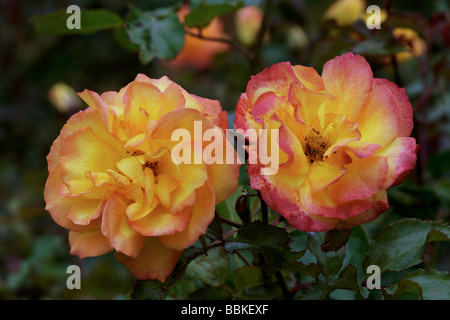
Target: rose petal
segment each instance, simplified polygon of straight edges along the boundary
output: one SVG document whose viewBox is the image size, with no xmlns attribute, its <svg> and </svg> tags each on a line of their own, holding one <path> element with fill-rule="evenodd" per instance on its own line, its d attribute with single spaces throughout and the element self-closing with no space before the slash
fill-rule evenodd
<svg viewBox="0 0 450 320">
<path fill-rule="evenodd" d="M 207 182 L 204 185 L 196 190 L 196 200 L 190 210 L 191 214 L 189 223 L 183 231 L 168 235 L 160 236 L 159 239 L 165 247 L 175 250 L 182 250 L 194 244 L 198 240 L 199 236 L 205 234 L 207 228 L 213 219 L 214 218 L 215 208 L 214 190 L 211 183 Z"/>
<path fill-rule="evenodd" d="M 388 88 L 392 94 L 397 108 L 398 117 L 399 121 L 399 136 L 409 137 L 413 128 L 413 110 L 410 102 L 404 88 L 400 88 L 392 82 L 385 79 L 374 79 L 374 86 L 384 86 Z"/>
<path fill-rule="evenodd" d="M 99 221 L 95 219 L 93 221 L 88 219 L 82 222 L 90 221 L 86 225 L 76 225 L 68 216 L 71 211 L 73 216 L 79 202 L 80 203 L 86 200 L 85 196 L 72 197 L 70 198 L 60 196 L 58 190 L 62 183 L 60 179 L 60 169 L 59 164 L 50 174 L 45 184 L 44 197 L 46 204 L 46 209 L 51 215 L 54 221 L 61 226 L 72 231 L 85 231 L 94 229 L 99 227 Z M 96 212 L 95 210 L 102 201 L 98 198 L 97 205 L 92 212 L 92 218 Z"/>
<path fill-rule="evenodd" d="M 358 117 L 359 130 L 361 133 L 361 141 L 377 144 L 383 147 L 390 144 L 399 134 L 399 125 L 400 125 L 397 105 L 396 104 L 393 95 L 388 87 L 380 85 L 375 85 L 365 106 Z"/>
<path fill-rule="evenodd" d="M 337 182 L 328 186 L 328 192 L 332 199 L 338 203 L 365 199 L 371 196 L 380 190 L 382 190 L 388 170 L 388 162 L 386 157 L 376 156 L 362 159 L 354 158 L 353 161 L 345 166 L 347 173 L 340 178 Z"/>
<path fill-rule="evenodd" d="M 161 282 L 165 282 L 172 272 L 182 253 L 182 251 L 177 251 L 169 249 L 162 245 L 158 239 L 154 237 L 148 237 L 138 256 L 134 258 L 119 252 L 115 253 L 115 258 L 129 269 L 135 277 L 141 280 L 146 280 L 150 279 L 157 280 Z"/>
<path fill-rule="evenodd" d="M 128 221 L 132 228 L 141 234 L 147 236 L 159 236 L 168 234 L 172 234 L 176 232 L 180 232 L 184 230 L 189 222 L 189 220 L 191 215 L 189 207 L 183 211 L 177 214 L 172 214 L 167 211 L 162 205 L 159 205 L 143 218 L 131 221 Z"/>
<path fill-rule="evenodd" d="M 103 235 L 100 229 L 89 230 L 91 231 L 79 232 L 75 232 L 73 231 L 69 232 L 69 242 L 71 249 L 70 254 L 79 256 L 81 258 L 89 257 L 98 256 L 102 255 L 114 250 L 109 243 L 108 239 Z"/>
<path fill-rule="evenodd" d="M 358 114 L 365 104 L 372 88 L 373 76 L 370 66 L 362 56 L 354 55 L 350 52 L 329 61 L 323 67 L 322 77 L 325 84 L 325 91 L 335 97 L 335 100 L 330 102 L 324 101 L 323 108 L 327 112 L 321 111 L 325 114 L 329 112 L 346 116 L 349 121 L 356 122 Z"/>
<path fill-rule="evenodd" d="M 129 256 L 136 257 L 144 244 L 146 238 L 136 231 L 130 226 L 125 212 L 127 204 L 117 196 L 113 194 L 109 198 L 105 205 L 102 221 L 101 229 L 103 233 L 108 239 L 111 245 L 116 251 L 120 251 Z"/>
<path fill-rule="evenodd" d="M 61 142 L 60 158 L 61 170 L 61 179 L 67 186 L 70 192 L 74 194 L 80 194 L 88 192 L 92 189 L 93 185 L 91 181 L 85 177 L 85 172 L 89 171 L 94 172 L 105 172 L 109 169 L 115 169 L 115 163 L 121 158 L 121 154 L 114 148 L 97 136 L 89 126 L 85 128 L 77 130 L 71 135 Z"/>
<path fill-rule="evenodd" d="M 414 138 L 404 137 L 399 137 L 392 141 L 394 142 L 376 154 L 380 156 L 386 156 L 387 158 L 389 168 L 384 186 L 386 188 L 397 185 L 403 182 L 407 175 L 413 171 L 416 164 L 417 158 L 416 154 L 418 150 L 417 149 L 416 141 Z"/>
</svg>

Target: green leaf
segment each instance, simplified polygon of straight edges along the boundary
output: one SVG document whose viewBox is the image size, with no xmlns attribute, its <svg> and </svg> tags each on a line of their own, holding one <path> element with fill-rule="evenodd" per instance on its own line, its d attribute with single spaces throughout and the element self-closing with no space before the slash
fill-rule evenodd
<svg viewBox="0 0 450 320">
<path fill-rule="evenodd" d="M 216 17 L 230 12 L 238 9 L 245 6 L 253 5 L 257 5 L 260 1 L 252 0 L 191 0 L 190 3 L 190 13 L 186 16 L 185 21 L 186 26 L 191 27 L 197 27 L 201 28 L 205 27 Z"/>
<path fill-rule="evenodd" d="M 360 294 L 357 278 L 357 269 L 355 266 L 351 265 L 347 265 L 340 273 L 338 279 L 329 283 L 328 286 L 328 293 L 330 293 L 335 290 L 341 289 L 345 289 L 355 291 L 359 296 Z"/>
<path fill-rule="evenodd" d="M 291 240 L 288 234 L 285 229 L 277 227 L 264 224 L 260 221 L 255 221 L 244 226 L 240 229 L 236 238 L 231 241 L 235 242 L 264 247 L 278 249 L 287 249 Z"/>
<path fill-rule="evenodd" d="M 125 29 L 121 27 L 119 28 L 114 29 L 113 33 L 113 37 L 116 42 L 125 50 L 129 52 L 133 52 L 134 53 L 139 51 L 139 48 L 131 42 Z"/>
<path fill-rule="evenodd" d="M 182 23 L 179 20 L 176 12 L 171 8 L 166 8 L 145 12 L 136 7 L 130 6 L 130 14 L 126 21 L 125 28 L 131 42 L 139 47 L 139 57 L 142 64 L 146 64 L 155 58 L 160 58 L 170 60 L 176 57 L 183 47 L 184 43 L 184 31 Z"/>
<path fill-rule="evenodd" d="M 203 282 L 204 284 L 212 286 L 222 286 L 224 283 L 229 273 L 229 261 L 228 257 L 222 249 L 223 248 L 215 248 L 208 251 L 207 255 L 203 255 L 197 258 L 188 265 L 186 272 L 186 277 L 194 278 L 199 280 Z"/>
<path fill-rule="evenodd" d="M 415 294 L 419 299 L 423 299 L 422 290 L 418 283 L 410 280 L 403 280 L 396 284 L 382 289 L 382 294 L 386 300 L 395 300 L 410 299 L 411 294 Z"/>
<path fill-rule="evenodd" d="M 243 194 L 243 186 L 240 185 L 235 192 L 224 201 L 216 205 L 215 209 L 217 214 L 230 220 L 235 221 L 240 221 L 239 217 L 236 212 L 235 207 L 236 201 L 239 196 Z"/>
<path fill-rule="evenodd" d="M 131 299 L 136 300 L 163 300 L 166 298 L 167 292 L 170 289 L 165 286 L 165 284 L 155 280 L 148 280 L 144 281 L 138 280 L 135 284 L 131 295 Z"/>
<path fill-rule="evenodd" d="M 341 230 L 332 230 L 328 231 L 325 235 L 324 243 L 320 246 L 323 252 L 337 251 L 346 245 L 350 235 L 350 230 L 348 229 L 343 229 Z"/>
<path fill-rule="evenodd" d="M 447 273 L 434 270 L 424 270 L 420 269 L 410 273 L 403 275 L 403 280 L 410 280 L 418 284 L 422 291 L 423 299 L 428 300 L 450 300 L 450 275 Z"/>
<path fill-rule="evenodd" d="M 352 228 L 350 236 L 346 246 L 346 253 L 343 264 L 344 266 L 350 264 L 354 265 L 358 270 L 358 275 L 359 281 L 363 279 L 365 272 L 363 269 L 363 264 L 366 254 L 367 247 L 369 240 L 369 236 L 365 229 L 361 225 Z"/>
<path fill-rule="evenodd" d="M 185 273 L 188 264 L 206 251 L 202 248 L 192 247 L 183 251 L 183 253 L 169 278 L 163 283 L 155 280 L 137 280 L 131 294 L 131 299 L 136 300 L 164 300 L 166 296 L 169 289 L 174 286 L 174 284 L 182 279 Z"/>
<path fill-rule="evenodd" d="M 307 243 L 308 248 L 313 254 L 316 257 L 318 265 L 320 266 L 321 272 L 327 279 L 336 275 L 337 275 L 342 265 L 343 260 L 345 256 L 345 246 L 335 252 L 325 252 L 320 248 L 324 242 L 325 238 L 325 233 L 323 232 L 321 233 L 312 233 L 308 234 Z"/>
<path fill-rule="evenodd" d="M 233 279 L 234 286 L 237 291 L 241 290 L 248 287 L 257 286 L 264 284 L 265 282 L 263 271 L 260 267 L 256 266 L 246 266 L 248 267 L 243 267 L 236 270 Z"/>
<path fill-rule="evenodd" d="M 449 241 L 450 239 L 450 227 L 446 225 L 444 226 L 437 228 L 439 229 L 431 228 L 431 229 L 427 239 L 427 244 L 428 242 L 439 241 Z"/>
<path fill-rule="evenodd" d="M 324 290 L 325 284 L 321 282 L 317 282 L 307 287 L 297 291 L 295 295 L 294 294 L 294 299 L 303 300 L 318 300 L 323 299 L 326 295 L 326 291 Z"/>
<path fill-rule="evenodd" d="M 403 219 L 386 226 L 377 233 L 369 244 L 367 252 L 367 256 L 364 262 L 364 270 L 370 265 L 375 265 L 379 266 L 382 273 L 388 271 L 400 271 L 418 264 L 422 262 L 422 258 L 426 245 L 430 241 L 448 239 L 449 227 L 437 221 L 423 221 L 416 219 Z"/>
<path fill-rule="evenodd" d="M 95 10 L 82 9 L 80 13 L 80 29 L 69 29 L 66 24 L 68 18 L 72 15 L 63 10 L 43 15 L 39 15 L 32 17 L 32 22 L 37 32 L 41 34 L 56 35 L 85 34 L 93 33 L 98 31 L 116 28 L 122 26 L 123 22 L 120 16 L 113 12 L 101 9 Z"/>
<path fill-rule="evenodd" d="M 224 247 L 227 252 L 232 252 L 240 250 L 250 250 L 261 254 L 270 260 L 271 264 L 267 264 L 266 267 L 269 268 L 274 265 L 279 267 L 291 263 L 301 257 L 304 254 L 297 252 L 291 252 L 289 246 L 291 240 L 285 229 L 267 225 L 262 223 L 261 221 L 257 221 L 244 225 L 239 231 L 236 238 L 227 241 Z"/>
<path fill-rule="evenodd" d="M 211 240 L 222 240 L 223 236 L 223 230 L 222 225 L 217 214 L 216 213 L 212 222 L 211 222 L 206 231 L 206 237 Z"/>
<path fill-rule="evenodd" d="M 250 186 L 250 177 L 249 179 L 247 164 L 243 164 L 240 168 L 239 178 L 238 181 L 239 185 L 245 185 Z"/>
<path fill-rule="evenodd" d="M 361 296 L 359 289 L 357 278 L 357 269 L 352 265 L 348 265 L 340 272 L 339 277 L 333 279 L 329 278 L 324 281 L 322 280 L 316 281 L 310 285 L 297 291 L 295 295 L 296 299 L 308 300 L 312 300 L 323 299 L 331 293 L 336 290 L 340 290 L 342 289 L 355 291 L 357 295 Z"/>
<path fill-rule="evenodd" d="M 313 278 L 317 278 L 317 277 L 320 273 L 320 268 L 318 264 L 313 263 L 305 264 L 299 261 L 295 261 L 283 268 L 289 271 L 296 272 L 302 274 L 307 275 Z"/>
</svg>

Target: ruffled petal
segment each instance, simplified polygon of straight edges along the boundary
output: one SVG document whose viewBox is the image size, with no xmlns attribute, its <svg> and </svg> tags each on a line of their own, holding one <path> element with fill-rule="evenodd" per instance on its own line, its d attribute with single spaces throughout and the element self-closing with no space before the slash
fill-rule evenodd
<svg viewBox="0 0 450 320">
<path fill-rule="evenodd" d="M 308 176 L 308 180 L 310 184 L 311 190 L 312 192 L 316 192 L 334 183 L 342 177 L 347 171 L 346 169 L 338 166 L 332 165 L 327 162 L 321 161 L 315 161 L 312 165 L 309 171 Z"/>
<path fill-rule="evenodd" d="M 50 174 L 45 184 L 44 197 L 46 204 L 46 209 L 51 215 L 54 221 L 61 226 L 72 231 L 85 231 L 98 228 L 100 224 L 98 219 L 95 219 L 98 212 L 97 209 L 101 203 L 101 199 L 93 200 L 83 196 L 75 197 L 61 197 L 59 193 L 60 186 L 64 186 L 60 179 L 60 169 L 59 164 Z M 77 215 L 79 209 L 78 207 L 79 203 L 83 207 L 82 203 L 87 201 L 90 206 L 88 212 L 80 210 L 86 214 Z M 82 224 L 75 224 L 74 220 L 78 222 L 82 222 Z M 79 216 L 80 220 L 75 218 Z"/>
<path fill-rule="evenodd" d="M 410 135 L 413 128 L 413 110 L 410 102 L 404 88 L 401 88 L 392 82 L 385 79 L 374 79 L 374 86 L 383 86 L 388 88 L 392 94 L 394 98 L 395 103 L 397 107 L 397 111 L 399 122 L 399 136 L 407 137 Z"/>
<path fill-rule="evenodd" d="M 398 110 L 394 97 L 394 96 L 388 87 L 381 85 L 374 85 L 374 86 L 366 105 L 358 117 L 359 129 L 361 133 L 361 141 L 377 144 L 383 147 L 389 145 L 399 134 L 400 123 L 399 119 Z"/>
<path fill-rule="evenodd" d="M 161 116 L 164 103 L 164 97 L 161 91 L 157 87 L 150 83 L 146 82 L 140 82 L 134 81 L 129 86 L 124 96 L 124 100 L 125 110 L 124 114 L 126 120 L 130 121 L 133 125 L 137 126 L 136 130 L 139 130 L 135 133 L 141 133 L 146 131 L 146 121 L 151 120 L 158 120 Z M 142 117 L 144 110 L 148 115 L 148 117 Z"/>
<path fill-rule="evenodd" d="M 103 215 L 101 228 L 102 232 L 108 239 L 111 245 L 116 251 L 120 251 L 129 256 L 136 257 L 140 251 L 145 242 L 145 237 L 136 231 L 130 226 L 125 212 L 127 204 L 117 196 L 113 194 L 109 198 L 105 205 Z"/>
<path fill-rule="evenodd" d="M 323 107 L 326 112 L 322 111 L 323 115 L 329 112 L 346 116 L 349 121 L 355 122 L 360 111 L 366 103 L 370 92 L 372 90 L 373 74 L 369 64 L 362 56 L 354 55 L 350 52 L 329 61 L 323 67 L 322 77 L 325 84 L 325 91 L 335 97 L 334 101 L 324 103 Z"/>
<path fill-rule="evenodd" d="M 108 239 L 104 236 L 100 229 L 93 230 L 82 232 L 75 232 L 73 231 L 69 232 L 69 242 L 71 249 L 70 254 L 79 256 L 81 258 L 97 256 L 103 255 L 115 249 L 109 244 Z"/>
<path fill-rule="evenodd" d="M 345 219 L 359 214 L 369 209 L 372 205 L 372 201 L 370 197 L 365 199 L 358 199 L 340 203 L 334 200 L 329 193 L 330 186 L 328 187 L 313 193 L 310 186 L 309 182 L 306 180 L 300 189 L 300 200 L 305 212 L 307 212 L 311 217 L 318 218 L 322 217 L 325 218 L 332 218 Z"/>
<path fill-rule="evenodd" d="M 110 111 L 108 107 L 101 97 L 96 93 L 92 91 L 88 90 L 84 90 L 84 91 L 78 94 L 89 106 L 97 112 L 107 131 L 110 132 L 112 131 L 112 118 L 110 114 Z"/>
<path fill-rule="evenodd" d="M 254 105 L 256 101 L 263 93 L 271 91 L 276 93 L 280 96 L 287 97 L 289 92 L 290 84 L 295 81 L 299 81 L 295 73 L 293 68 L 289 62 L 281 62 L 263 70 L 263 71 L 252 77 L 247 86 L 246 94 L 249 101 L 250 105 Z"/>
<path fill-rule="evenodd" d="M 184 211 L 177 214 L 172 214 L 167 211 L 161 204 L 153 210 L 143 218 L 131 221 L 128 221 L 132 228 L 141 234 L 147 236 L 159 236 L 183 231 L 189 223 L 191 214 L 189 208 L 185 209 Z"/>
<path fill-rule="evenodd" d="M 148 237 L 138 256 L 134 258 L 119 252 L 115 253 L 115 258 L 129 269 L 135 277 L 141 280 L 150 280 L 148 279 L 157 280 L 163 283 L 169 277 L 183 252 L 165 248 L 156 237 Z"/>
<path fill-rule="evenodd" d="M 65 183 L 72 194 L 80 194 L 88 192 L 92 189 L 93 185 L 91 181 L 85 177 L 86 171 L 97 172 L 105 172 L 109 169 L 114 169 L 117 161 L 121 158 L 121 154 L 114 148 L 97 136 L 89 126 L 85 128 L 77 130 L 71 135 L 61 142 L 60 156 L 61 172 L 61 180 Z"/>
<path fill-rule="evenodd" d="M 215 211 L 215 207 L 214 190 L 212 185 L 207 181 L 204 185 L 196 190 L 196 200 L 190 210 L 191 214 L 189 223 L 183 231 L 168 235 L 160 236 L 159 239 L 163 245 L 174 250 L 182 250 L 194 244 L 198 240 L 199 236 L 205 234 L 207 228 L 213 219 Z"/>
<path fill-rule="evenodd" d="M 414 169 L 416 164 L 418 147 L 414 138 L 406 137 L 397 137 L 392 144 L 377 153 L 377 155 L 387 157 L 388 165 L 389 167 L 386 180 L 384 186 L 386 188 L 397 185 L 403 182 L 407 175 L 409 175 Z"/>
<path fill-rule="evenodd" d="M 353 158 L 351 163 L 345 166 L 347 173 L 334 183 L 327 187 L 330 196 L 335 202 L 339 203 L 357 200 L 365 199 L 371 196 L 383 188 L 388 170 L 388 162 L 386 157 L 376 156 L 362 159 Z"/>
</svg>

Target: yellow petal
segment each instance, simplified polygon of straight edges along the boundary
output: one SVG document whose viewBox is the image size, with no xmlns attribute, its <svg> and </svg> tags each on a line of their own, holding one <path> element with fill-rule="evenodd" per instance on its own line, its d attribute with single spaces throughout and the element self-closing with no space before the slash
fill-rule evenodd
<svg viewBox="0 0 450 320">
<path fill-rule="evenodd" d="M 133 229 L 143 235 L 148 236 L 159 236 L 168 234 L 172 234 L 176 232 L 180 232 L 184 230 L 189 222 L 190 216 L 190 212 L 189 208 L 177 214 L 172 214 L 167 211 L 161 204 L 153 210 L 143 218 L 135 220 L 129 222 Z"/>
<path fill-rule="evenodd" d="M 182 250 L 194 244 L 198 240 L 199 236 L 205 233 L 208 226 L 214 218 L 215 208 L 214 190 L 212 185 L 208 182 L 196 190 L 196 200 L 190 210 L 191 214 L 189 223 L 183 231 L 168 235 L 160 236 L 159 238 L 162 244 L 167 247 L 174 250 Z"/>
<path fill-rule="evenodd" d="M 335 165 L 331 165 L 330 163 L 323 161 L 316 161 L 311 165 L 308 177 L 312 192 L 316 192 L 332 184 L 338 180 L 346 173 L 346 169 Z"/>
<path fill-rule="evenodd" d="M 96 229 L 89 231 L 81 232 L 77 232 L 71 231 L 69 234 L 69 242 L 71 249 L 70 254 L 79 256 L 81 258 L 103 255 L 113 250 L 108 240 L 102 233 L 100 229 Z"/>
<path fill-rule="evenodd" d="M 127 204 L 117 196 L 113 194 L 106 203 L 104 208 L 101 229 L 104 235 L 108 238 L 111 245 L 113 247 L 117 250 L 129 256 L 136 257 L 140 251 L 145 242 L 145 237 L 133 229 L 128 223 L 127 217 L 125 212 Z"/>
<path fill-rule="evenodd" d="M 168 174 L 159 174 L 156 179 L 155 186 L 155 192 L 159 200 L 164 207 L 168 210 L 170 209 L 171 201 L 171 195 L 173 190 L 179 185 L 177 181 Z"/>
</svg>

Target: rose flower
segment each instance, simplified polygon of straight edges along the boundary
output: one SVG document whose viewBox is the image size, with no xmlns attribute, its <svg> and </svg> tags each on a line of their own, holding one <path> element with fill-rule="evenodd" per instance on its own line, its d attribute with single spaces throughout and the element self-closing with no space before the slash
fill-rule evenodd
<svg viewBox="0 0 450 320">
<path fill-rule="evenodd" d="M 292 226 L 304 231 L 319 232 L 337 228 L 348 228 L 372 220 L 388 208 L 386 189 L 401 183 L 414 168 L 416 161 L 416 140 L 409 136 L 413 126 L 413 111 L 405 91 L 388 80 L 374 78 L 370 66 L 363 57 L 348 52 L 325 63 L 321 77 L 313 68 L 302 66 L 292 66 L 286 62 L 277 64 L 252 77 L 238 102 L 234 125 L 241 130 L 278 129 L 279 150 L 270 150 L 279 153 L 279 171 L 273 175 L 261 175 L 262 162 L 247 164 L 252 188 L 259 190 L 268 206 L 285 217 Z"/>
<path fill-rule="evenodd" d="M 140 74 L 136 79 L 118 92 L 106 92 L 101 95 L 87 90 L 79 94 L 90 107 L 72 116 L 61 130 L 59 137 L 55 140 L 47 157 L 49 174 L 44 193 L 47 209 L 56 223 L 69 230 L 71 253 L 81 258 L 101 255 L 114 250 L 116 259 L 123 264 L 139 279 L 154 279 L 165 281 L 177 263 L 183 250 L 194 244 L 205 231 L 214 216 L 215 204 L 224 200 L 236 190 L 240 166 L 214 163 L 176 164 L 171 155 L 171 150 L 178 142 L 171 140 L 172 131 L 180 128 L 194 132 L 194 122 L 202 124 L 202 130 L 218 128 L 225 140 L 224 132 L 227 128 L 227 114 L 221 109 L 220 102 L 191 95 L 166 77 L 156 80 Z M 205 143 L 195 138 L 188 142 L 194 156 L 205 148 Z"/>
</svg>

